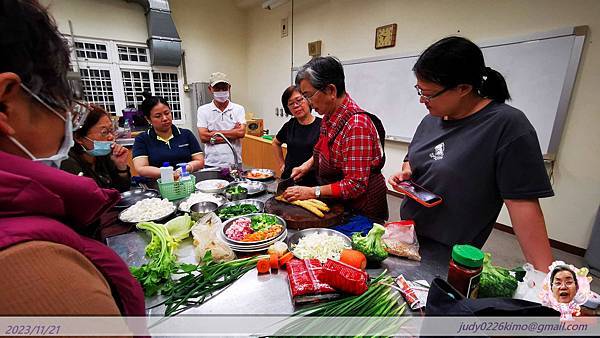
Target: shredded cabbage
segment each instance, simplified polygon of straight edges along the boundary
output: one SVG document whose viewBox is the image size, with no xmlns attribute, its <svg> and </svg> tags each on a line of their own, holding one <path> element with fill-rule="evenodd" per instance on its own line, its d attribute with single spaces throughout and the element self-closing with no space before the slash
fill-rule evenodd
<svg viewBox="0 0 600 338">
<path fill-rule="evenodd" d="M 344 249 L 350 248 L 350 246 L 346 243 L 342 237 L 335 235 L 331 235 L 324 233 L 313 233 L 300 239 L 298 243 L 293 250 L 294 254 L 299 258 L 304 259 L 316 258 L 324 264 L 328 259 L 339 260 L 341 252 Z"/>
</svg>

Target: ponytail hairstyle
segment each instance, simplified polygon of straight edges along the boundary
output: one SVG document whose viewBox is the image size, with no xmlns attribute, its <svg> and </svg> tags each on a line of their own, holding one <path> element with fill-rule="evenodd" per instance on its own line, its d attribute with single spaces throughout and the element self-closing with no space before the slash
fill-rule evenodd
<svg viewBox="0 0 600 338">
<path fill-rule="evenodd" d="M 152 110 L 157 104 L 161 103 L 165 105 L 170 109 L 170 105 L 168 103 L 166 99 L 160 96 L 152 96 L 150 92 L 144 91 L 142 94 L 143 98 L 144 96 L 144 100 L 141 104 L 139 108 L 147 119 L 150 119 L 150 114 Z"/>
<path fill-rule="evenodd" d="M 427 48 L 421 55 L 413 67 L 413 71 L 418 78 L 435 83 L 446 88 L 453 88 L 461 84 L 469 84 L 479 96 L 499 102 L 510 100 L 510 95 L 504 77 L 497 71 L 485 66 L 483 55 L 480 48 L 471 41 L 462 37 L 452 36 L 441 39 Z"/>
</svg>

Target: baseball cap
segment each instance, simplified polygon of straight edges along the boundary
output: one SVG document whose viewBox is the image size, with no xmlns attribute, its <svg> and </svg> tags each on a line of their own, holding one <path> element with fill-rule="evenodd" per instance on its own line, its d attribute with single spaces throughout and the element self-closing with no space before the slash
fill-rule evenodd
<svg viewBox="0 0 600 338">
<path fill-rule="evenodd" d="M 217 84 L 218 83 L 223 82 L 229 84 L 230 84 L 229 79 L 228 81 L 227 75 L 221 72 L 215 72 L 210 75 L 209 80 L 210 86 L 213 86 Z"/>
</svg>

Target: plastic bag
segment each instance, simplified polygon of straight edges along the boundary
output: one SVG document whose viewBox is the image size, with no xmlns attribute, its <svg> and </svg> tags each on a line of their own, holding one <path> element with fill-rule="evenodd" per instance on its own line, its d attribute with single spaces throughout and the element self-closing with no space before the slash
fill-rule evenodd
<svg viewBox="0 0 600 338">
<path fill-rule="evenodd" d="M 211 251 L 214 262 L 223 262 L 235 259 L 236 257 L 232 249 L 218 237 L 217 232 L 222 230 L 222 223 L 220 219 L 216 214 L 211 212 L 205 215 L 192 227 L 191 231 L 193 238 L 194 249 L 197 260 L 201 261 L 207 251 Z"/>
<path fill-rule="evenodd" d="M 385 234 L 381 237 L 386 247 L 386 251 L 393 255 L 406 258 L 417 261 L 421 261 L 421 257 L 419 253 L 419 245 L 414 228 L 414 221 L 410 220 L 405 221 L 387 222 L 385 225 Z"/>
</svg>

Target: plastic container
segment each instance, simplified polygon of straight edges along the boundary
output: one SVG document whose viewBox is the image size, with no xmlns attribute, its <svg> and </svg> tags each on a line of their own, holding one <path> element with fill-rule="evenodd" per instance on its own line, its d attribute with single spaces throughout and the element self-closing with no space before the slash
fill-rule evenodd
<svg viewBox="0 0 600 338">
<path fill-rule="evenodd" d="M 160 173 L 161 179 L 160 179 L 162 183 L 170 183 L 174 181 L 173 168 L 171 165 L 170 167 L 168 162 L 164 162 L 162 166 L 160 168 Z"/>
<path fill-rule="evenodd" d="M 160 193 L 163 198 L 166 198 L 170 201 L 186 198 L 190 196 L 195 190 L 195 177 L 192 175 L 190 175 L 188 180 L 182 180 L 171 182 L 166 183 L 162 182 L 162 179 L 158 179 L 157 181 Z"/>
<path fill-rule="evenodd" d="M 124 137 L 127 138 L 131 138 L 131 128 L 130 124 L 129 119 L 125 119 L 124 122 Z"/>
<path fill-rule="evenodd" d="M 185 181 L 190 179 L 190 175 L 186 168 L 187 168 L 187 163 L 180 163 L 176 165 L 181 169 L 181 174 L 179 180 L 181 181 Z"/>
<path fill-rule="evenodd" d="M 484 255 L 482 251 L 477 248 L 470 245 L 454 245 L 452 252 L 452 258 L 449 264 L 448 277 L 447 281 L 458 291 L 466 297 L 474 299 L 477 298 L 480 278 L 483 267 L 483 263 Z"/>
</svg>

